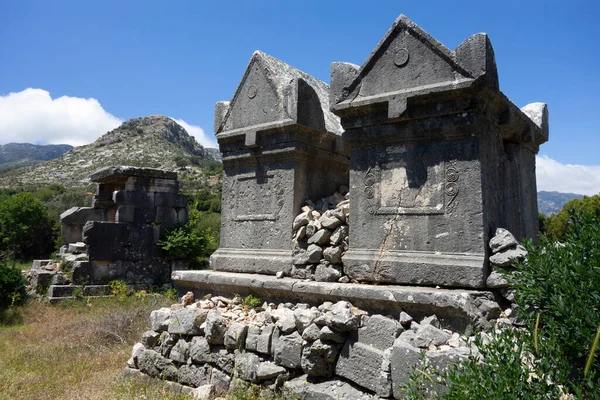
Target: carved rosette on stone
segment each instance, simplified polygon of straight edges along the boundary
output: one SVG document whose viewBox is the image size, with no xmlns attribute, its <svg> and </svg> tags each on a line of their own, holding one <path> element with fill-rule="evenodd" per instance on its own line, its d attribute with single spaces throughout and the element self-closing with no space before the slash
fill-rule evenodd
<svg viewBox="0 0 600 400">
<path fill-rule="evenodd" d="M 341 143 L 341 128 L 338 118 L 329 111 L 328 85 L 276 59 L 258 51 L 253 55 L 231 102 L 218 102 L 215 111 L 215 132 L 223 157 L 222 225 L 220 247 L 211 257 L 211 265 L 215 270 L 224 271 L 274 274 L 279 271 L 289 274 L 292 266 L 292 222 L 307 198 L 321 198 L 329 195 L 341 185 L 347 184 L 349 162 Z"/>
<path fill-rule="evenodd" d="M 493 50 L 487 35 L 477 34 L 467 39 L 452 52 L 404 16 L 400 16 L 361 67 L 347 63 L 332 64 L 330 97 L 331 111 L 339 116 L 344 130 L 344 143 L 350 152 L 350 207 L 352 214 L 349 251 L 343 256 L 344 272 L 358 281 L 484 288 L 489 267 L 487 243 L 498 226 L 508 228 L 519 240 L 525 237 L 536 238 L 538 228 L 535 171 L 535 158 L 539 145 L 548 140 L 548 118 L 546 104 L 534 103 L 520 109 L 500 92 Z"/>
</svg>

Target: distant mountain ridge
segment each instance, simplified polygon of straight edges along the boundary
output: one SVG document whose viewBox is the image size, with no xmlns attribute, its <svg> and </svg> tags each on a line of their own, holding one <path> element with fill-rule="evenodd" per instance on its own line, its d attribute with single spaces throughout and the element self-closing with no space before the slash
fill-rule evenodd
<svg viewBox="0 0 600 400">
<path fill-rule="evenodd" d="M 11 171 L 0 175 L 0 186 L 13 187 L 57 183 L 69 186 L 87 184 L 89 175 L 98 168 L 115 165 L 126 165 L 157 168 L 172 170 L 181 169 L 182 164 L 190 166 L 182 169 L 183 174 L 188 173 L 197 177 L 202 175 L 202 168 L 193 166 L 192 161 L 220 161 L 221 157 L 218 149 L 208 149 L 199 144 L 183 127 L 170 118 L 160 115 L 130 119 L 115 129 L 105 134 L 92 143 L 75 148 L 59 157 L 40 164 Z"/>
<path fill-rule="evenodd" d="M 26 143 L 9 143 L 4 145 L 0 145 L 0 173 L 26 166 L 35 164 L 57 158 L 71 150 L 73 146 L 66 144 L 37 145 Z"/>
<path fill-rule="evenodd" d="M 550 215 L 558 213 L 562 208 L 564 204 L 573 199 L 578 198 L 582 198 L 583 195 L 571 193 L 564 193 L 553 191 L 539 191 L 537 195 L 538 207 L 539 212 L 546 215 Z"/>
</svg>

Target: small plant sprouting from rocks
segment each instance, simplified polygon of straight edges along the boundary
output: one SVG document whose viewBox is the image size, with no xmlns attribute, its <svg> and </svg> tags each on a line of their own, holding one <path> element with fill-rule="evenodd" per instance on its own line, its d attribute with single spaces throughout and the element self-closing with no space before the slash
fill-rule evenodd
<svg viewBox="0 0 600 400">
<path fill-rule="evenodd" d="M 246 307 L 251 308 L 256 308 L 262 305 L 262 301 L 258 298 L 250 294 L 243 300 L 243 303 Z"/>
</svg>

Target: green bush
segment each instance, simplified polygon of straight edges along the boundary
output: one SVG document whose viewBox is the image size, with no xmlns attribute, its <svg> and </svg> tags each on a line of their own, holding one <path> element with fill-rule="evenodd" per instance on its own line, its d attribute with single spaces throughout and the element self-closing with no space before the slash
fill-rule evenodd
<svg viewBox="0 0 600 400">
<path fill-rule="evenodd" d="M 26 278 L 22 275 L 20 270 L 3 263 L 0 263 L 0 311 L 8 308 L 12 306 L 21 305 L 25 303 L 27 297 L 26 292 L 26 288 L 27 282 Z"/>
<path fill-rule="evenodd" d="M 50 255 L 54 249 L 55 231 L 55 222 L 49 216 L 47 211 L 42 202 L 31 194 L 23 192 L 6 198 L 0 202 L 0 252 L 5 252 L 10 257 L 16 259 L 28 259 Z"/>
<path fill-rule="evenodd" d="M 514 291 L 517 314 L 528 329 L 522 330 L 508 328 L 492 334 L 490 343 L 484 346 L 480 335 L 475 344 L 483 356 L 483 363 L 477 356 L 451 367 L 447 373 L 442 373 L 426 365 L 422 365 L 412 374 L 410 383 L 404 386 L 402 390 L 406 398 L 479 399 L 516 399 L 559 398 L 568 392 L 581 399 L 600 399 L 600 357 L 598 347 L 600 336 L 600 212 L 573 210 L 569 214 L 564 239 L 561 243 L 554 242 L 546 236 L 542 236 L 540 245 L 536 246 L 529 240 L 525 244 L 528 254 L 515 273 L 507 273 L 507 278 Z M 446 384 L 446 389 L 440 393 L 432 393 L 430 383 L 438 380 Z"/>
</svg>

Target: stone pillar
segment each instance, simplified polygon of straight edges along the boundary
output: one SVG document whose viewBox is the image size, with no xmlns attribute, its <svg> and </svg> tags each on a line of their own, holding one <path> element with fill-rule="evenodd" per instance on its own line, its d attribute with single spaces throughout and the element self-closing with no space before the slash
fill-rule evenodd
<svg viewBox="0 0 600 400">
<path fill-rule="evenodd" d="M 341 127 L 338 118 L 329 111 L 328 85 L 276 59 L 257 51 L 253 55 L 231 102 L 217 102 L 215 113 L 215 131 L 223 158 L 222 222 L 220 247 L 211 257 L 211 265 L 215 270 L 274 274 L 278 271 L 290 272 L 292 251 L 291 243 L 292 223 L 307 198 L 321 198 L 331 194 L 348 179 L 348 161 L 340 142 Z"/>
<path fill-rule="evenodd" d="M 497 227 L 507 228 L 521 239 L 525 236 L 535 238 L 538 228 L 535 169 L 535 158 L 539 145 L 548 140 L 548 122 L 546 104 L 535 103 L 520 109 L 500 92 L 493 50 L 487 35 L 479 34 L 470 37 L 452 51 L 433 38 L 406 17 L 400 16 L 361 67 L 342 62 L 332 64 L 330 97 L 331 111 L 338 115 L 345 130 L 343 138 L 350 151 L 350 249 L 343 257 L 345 274 L 360 281 L 455 287 L 483 288 L 488 272 L 488 242 Z"/>
</svg>

